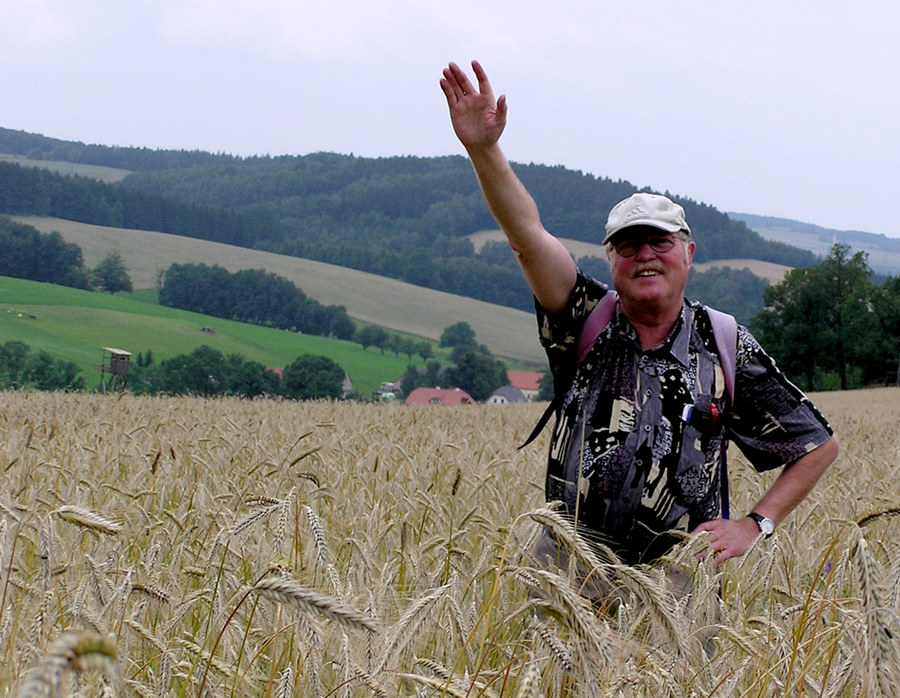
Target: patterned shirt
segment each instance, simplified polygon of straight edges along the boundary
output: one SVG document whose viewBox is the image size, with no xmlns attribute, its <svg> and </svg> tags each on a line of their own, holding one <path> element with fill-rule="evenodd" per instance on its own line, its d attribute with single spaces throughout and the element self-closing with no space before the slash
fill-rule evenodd
<svg viewBox="0 0 900 698">
<path fill-rule="evenodd" d="M 570 516 L 577 517 L 581 534 L 605 542 L 627 562 L 648 561 L 664 553 L 675 541 L 666 531 L 688 531 L 703 522 L 721 516 L 722 503 L 719 458 L 727 439 L 735 442 L 758 471 L 789 465 L 831 437 L 831 427 L 800 390 L 788 381 L 746 328 L 739 326 L 734 397 L 730 406 L 710 320 L 702 304 L 685 301 L 679 320 L 659 347 L 643 352 L 636 333 L 619 309 L 579 366 L 576 361 L 578 338 L 584 321 L 608 288 L 580 271 L 566 310 L 554 316 L 537 306 L 541 342 L 546 351 L 557 391 L 562 391 L 562 402 L 551 438 L 546 485 L 546 499 L 563 501 Z M 686 418 L 686 407 L 693 409 L 693 417 Z"/>
</svg>

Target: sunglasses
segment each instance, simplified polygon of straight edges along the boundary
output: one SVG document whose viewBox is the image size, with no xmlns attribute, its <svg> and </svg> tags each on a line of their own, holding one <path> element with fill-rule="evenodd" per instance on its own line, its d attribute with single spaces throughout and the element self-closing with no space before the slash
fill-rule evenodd
<svg viewBox="0 0 900 698">
<path fill-rule="evenodd" d="M 662 253 L 667 252 L 673 248 L 676 240 L 675 236 L 671 234 L 665 235 L 651 235 L 644 237 L 629 238 L 619 243 L 612 243 L 617 254 L 622 257 L 631 257 L 637 254 L 638 252 L 645 243 L 649 245 L 652 250 L 658 253 Z"/>
</svg>

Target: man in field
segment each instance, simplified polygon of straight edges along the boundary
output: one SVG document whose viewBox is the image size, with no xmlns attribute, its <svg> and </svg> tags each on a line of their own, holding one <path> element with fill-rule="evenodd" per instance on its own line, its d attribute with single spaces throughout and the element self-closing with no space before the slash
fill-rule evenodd
<svg viewBox="0 0 900 698">
<path fill-rule="evenodd" d="M 498 144 L 508 116 L 505 95 L 495 99 L 485 71 L 473 61 L 477 89 L 459 67 L 452 63 L 443 71 L 442 88 L 448 103 L 453 129 L 469 155 L 490 210 L 505 233 L 535 296 L 541 341 L 547 353 L 558 399 L 546 481 L 547 500 L 561 500 L 584 538 L 602 541 L 627 563 L 651 562 L 666 552 L 676 540 L 666 531 L 707 532 L 708 546 L 718 561 L 742 555 L 758 535 L 771 533 L 810 491 L 838 453 L 838 444 L 823 416 L 782 374 L 746 329 L 738 327 L 733 402 L 726 392 L 722 363 L 706 307 L 683 298 L 695 246 L 683 209 L 666 197 L 638 192 L 611 210 L 604 238 L 618 300 L 611 319 L 580 362 L 575 353 L 585 319 L 609 291 L 606 286 L 582 274 L 561 242 L 543 228 L 537 207 L 512 170 Z M 736 442 L 758 471 L 784 467 L 777 479 L 745 517 L 723 518 L 722 473 L 718 464 L 725 438 Z M 557 549 L 555 540 L 546 531 L 535 552 L 546 555 Z"/>
</svg>

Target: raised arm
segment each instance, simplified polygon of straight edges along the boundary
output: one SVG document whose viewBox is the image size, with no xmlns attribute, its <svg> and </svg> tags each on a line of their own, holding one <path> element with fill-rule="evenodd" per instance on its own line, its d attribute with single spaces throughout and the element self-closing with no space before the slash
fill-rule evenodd
<svg viewBox="0 0 900 698">
<path fill-rule="evenodd" d="M 440 84 L 446 97 L 454 130 L 471 160 L 488 206 L 507 238 L 538 301 L 550 313 L 564 309 L 575 282 L 576 269 L 571 256 L 561 242 L 544 229 L 535 202 L 515 174 L 499 146 L 499 139 L 506 125 L 507 107 L 505 95 L 495 98 L 486 74 L 478 62 L 473 60 L 472 66 L 478 85 L 477 90 L 462 70 L 453 62 L 445 69 Z"/>
</svg>

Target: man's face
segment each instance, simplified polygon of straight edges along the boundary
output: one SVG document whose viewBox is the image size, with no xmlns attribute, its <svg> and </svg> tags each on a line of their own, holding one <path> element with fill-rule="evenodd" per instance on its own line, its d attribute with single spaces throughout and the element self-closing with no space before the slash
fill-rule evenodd
<svg viewBox="0 0 900 698">
<path fill-rule="evenodd" d="M 671 234 L 652 226 L 635 226 L 623 230 L 614 240 L 609 254 L 613 283 L 616 290 L 627 304 L 649 309 L 667 310 L 681 306 L 695 247 L 694 241 L 685 241 L 679 233 Z"/>
</svg>

